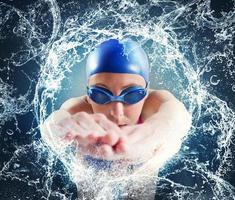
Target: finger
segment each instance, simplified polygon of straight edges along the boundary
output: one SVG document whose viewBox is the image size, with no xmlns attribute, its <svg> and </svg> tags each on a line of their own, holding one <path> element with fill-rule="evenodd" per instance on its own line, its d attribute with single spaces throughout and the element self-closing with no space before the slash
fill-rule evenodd
<svg viewBox="0 0 235 200">
<path fill-rule="evenodd" d="M 115 130 L 115 131 L 120 133 L 121 131 L 121 130 L 116 124 L 111 121 L 104 115 L 100 113 L 95 113 L 97 114 L 93 114 L 93 119 L 106 131 L 111 130 Z"/>
<path fill-rule="evenodd" d="M 118 141 L 119 140 L 119 136 L 115 131 L 111 130 L 110 130 L 103 136 L 99 137 L 97 142 L 107 144 L 111 146 L 115 145 Z"/>
<path fill-rule="evenodd" d="M 68 119 L 65 119 L 58 124 L 58 125 L 62 127 L 68 132 L 70 132 L 76 136 L 76 135 L 80 135 L 82 137 L 86 137 L 87 135 L 87 131 L 82 128 L 79 124 L 77 124 L 75 120 L 71 118 L 66 118 Z"/>
<path fill-rule="evenodd" d="M 122 132 L 120 128 L 114 123 L 108 119 L 105 115 L 98 113 L 97 113 L 93 115 L 94 120 L 106 131 L 106 134 L 98 139 L 102 143 L 108 144 L 112 146 L 116 144 L 119 138 L 122 134 Z"/>
<path fill-rule="evenodd" d="M 70 133 L 68 133 L 62 138 L 67 141 L 72 141 L 74 139 L 74 135 Z"/>
<path fill-rule="evenodd" d="M 113 152 L 112 148 L 111 147 L 111 146 L 105 144 L 103 145 L 98 146 L 96 145 L 89 145 L 85 147 L 82 148 L 81 151 L 83 154 L 88 155 L 94 158 L 100 159 L 104 159 L 108 160 L 108 159 L 112 158 Z"/>
<path fill-rule="evenodd" d="M 90 144 L 95 144 L 99 143 L 99 138 L 100 136 L 94 133 L 89 134 L 86 138 L 87 140 Z"/>
<path fill-rule="evenodd" d="M 85 146 L 83 145 L 87 145 L 89 143 L 93 144 L 97 142 L 98 135 L 99 137 L 101 133 L 100 132 L 96 130 L 91 132 L 91 131 L 86 128 L 85 130 L 79 123 L 77 123 L 74 118 L 70 119 L 66 119 L 61 122 L 60 121 L 60 126 L 64 127 L 64 128 L 74 136 L 75 140 L 75 143 L 76 141 L 79 147 L 79 144 Z"/>
<path fill-rule="evenodd" d="M 91 145 L 95 144 L 100 143 L 99 140 L 100 135 L 98 134 L 93 133 L 89 134 L 85 137 L 83 137 L 79 135 L 76 136 L 76 140 L 77 142 L 83 144 L 81 145 L 86 145 L 91 144 Z"/>
<path fill-rule="evenodd" d="M 71 117 L 77 122 L 75 123 L 78 123 L 80 127 L 87 131 L 94 130 L 98 133 L 103 134 L 105 132 L 102 128 L 102 127 L 97 124 L 95 120 L 94 120 L 90 114 L 84 112 L 80 112 L 76 114 Z"/>
<path fill-rule="evenodd" d="M 111 146 L 106 144 L 104 144 L 98 147 L 99 149 L 98 153 L 99 151 L 101 155 L 101 158 L 108 160 L 112 160 L 112 156 L 114 155 L 113 150 Z"/>
<path fill-rule="evenodd" d="M 128 146 L 125 139 L 122 137 L 118 140 L 118 141 L 116 145 L 114 146 L 113 147 L 115 153 L 118 154 L 123 154 L 127 152 L 128 152 Z"/>
<path fill-rule="evenodd" d="M 67 130 L 64 128 L 56 124 L 47 124 L 46 126 L 49 134 L 48 135 L 49 137 L 54 138 L 60 138 L 64 137 L 68 132 L 69 134 L 69 130 Z"/>
</svg>

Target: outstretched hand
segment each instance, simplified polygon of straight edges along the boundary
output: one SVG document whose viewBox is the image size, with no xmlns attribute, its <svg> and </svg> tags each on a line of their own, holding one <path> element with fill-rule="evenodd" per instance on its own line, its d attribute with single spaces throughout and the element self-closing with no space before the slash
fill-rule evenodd
<svg viewBox="0 0 235 200">
<path fill-rule="evenodd" d="M 89 114 L 85 112 L 80 112 L 74 115 L 70 115 L 67 111 L 60 110 L 52 113 L 52 114 L 45 122 L 41 127 L 41 131 L 43 140 L 47 143 L 53 148 L 59 149 L 63 148 L 69 144 L 73 143 L 79 148 L 80 152 L 86 155 L 89 155 L 93 157 L 102 159 L 111 158 L 115 151 L 115 147 L 118 143 L 118 147 L 119 152 L 122 151 L 122 141 L 124 141 L 125 136 L 123 135 L 121 130 L 116 124 L 109 120 L 108 120 L 106 116 L 102 114 Z"/>
<path fill-rule="evenodd" d="M 71 115 L 65 111 L 60 110 L 56 112 L 45 122 L 42 137 L 48 143 L 52 143 L 56 146 L 61 147 L 61 146 L 73 143 L 78 147 L 80 152 L 84 155 L 88 155 L 94 158 L 108 160 L 121 160 L 130 163 L 138 163 L 147 161 L 155 155 L 158 155 L 158 151 L 162 150 L 162 146 L 165 146 L 165 141 L 159 136 L 161 135 L 155 133 L 148 124 L 142 123 L 144 124 L 131 125 L 125 126 L 120 128 L 103 114 L 89 114 L 84 112 L 80 112 L 74 115 Z M 176 153 L 178 149 L 172 152 L 172 154 Z"/>
</svg>

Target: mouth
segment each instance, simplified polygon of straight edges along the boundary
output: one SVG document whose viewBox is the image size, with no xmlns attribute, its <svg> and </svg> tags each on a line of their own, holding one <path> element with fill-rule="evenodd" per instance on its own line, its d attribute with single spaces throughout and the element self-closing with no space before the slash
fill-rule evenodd
<svg viewBox="0 0 235 200">
<path fill-rule="evenodd" d="M 122 124 L 124 125 L 118 125 L 120 128 L 128 125 L 126 124 Z"/>
</svg>

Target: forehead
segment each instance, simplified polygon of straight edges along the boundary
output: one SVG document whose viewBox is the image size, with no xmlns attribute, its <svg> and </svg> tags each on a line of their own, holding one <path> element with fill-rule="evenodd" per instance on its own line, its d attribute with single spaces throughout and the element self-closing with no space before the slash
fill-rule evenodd
<svg viewBox="0 0 235 200">
<path fill-rule="evenodd" d="M 134 85 L 138 85 L 145 86 L 145 81 L 143 77 L 137 74 L 118 73 L 100 73 L 93 75 L 89 78 L 88 83 L 89 85 L 100 84 L 98 83 L 103 84 L 109 86 L 117 86 L 122 87 L 124 86 L 133 84 Z"/>
</svg>

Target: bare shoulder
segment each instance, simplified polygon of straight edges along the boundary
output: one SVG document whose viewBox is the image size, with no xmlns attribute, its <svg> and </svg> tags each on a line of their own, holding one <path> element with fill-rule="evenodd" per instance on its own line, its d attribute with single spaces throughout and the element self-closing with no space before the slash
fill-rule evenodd
<svg viewBox="0 0 235 200">
<path fill-rule="evenodd" d="M 167 90 L 156 90 L 150 89 L 149 92 L 148 98 L 153 101 L 158 101 L 163 102 L 171 100 L 177 100 L 175 96 L 170 92 Z"/>
<path fill-rule="evenodd" d="M 83 111 L 88 113 L 92 113 L 92 109 L 90 105 L 87 101 L 86 99 L 86 95 L 83 95 L 85 96 L 71 98 L 66 101 L 62 104 L 60 109 L 63 109 L 67 111 L 71 114 L 74 114 L 78 112 L 82 112 Z"/>
<path fill-rule="evenodd" d="M 151 89 L 150 88 L 149 93 L 145 101 L 143 108 L 142 115 L 146 117 L 143 118 L 147 118 L 158 111 L 161 105 L 165 102 L 170 101 L 174 101 L 178 102 L 177 98 L 170 92 L 166 90 L 155 90 Z"/>
</svg>

